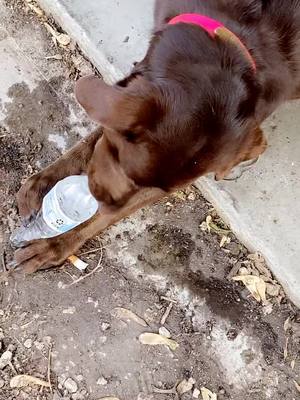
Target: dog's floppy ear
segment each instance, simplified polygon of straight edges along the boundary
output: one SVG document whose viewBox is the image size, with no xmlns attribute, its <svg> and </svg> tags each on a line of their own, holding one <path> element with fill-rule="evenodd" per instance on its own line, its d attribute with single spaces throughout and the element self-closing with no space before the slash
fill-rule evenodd
<svg viewBox="0 0 300 400">
<path fill-rule="evenodd" d="M 95 76 L 88 76 L 80 79 L 76 84 L 75 89 L 75 93 L 77 100 L 85 110 L 90 117 L 92 119 L 105 127 L 118 130 L 123 130 L 129 128 L 138 122 L 139 118 L 143 112 L 143 107 L 148 99 L 148 95 L 143 94 L 146 84 L 142 78 L 138 78 L 131 89 L 125 88 L 117 85 L 113 86 L 107 85 L 106 83 Z"/>
</svg>

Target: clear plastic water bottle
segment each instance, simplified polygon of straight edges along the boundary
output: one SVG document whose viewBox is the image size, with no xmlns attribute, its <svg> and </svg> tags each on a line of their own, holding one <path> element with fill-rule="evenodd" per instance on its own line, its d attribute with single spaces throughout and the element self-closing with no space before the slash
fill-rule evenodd
<svg viewBox="0 0 300 400">
<path fill-rule="evenodd" d="M 99 203 L 92 195 L 89 189 L 88 182 L 88 177 L 85 175 L 79 175 L 77 176 L 71 176 L 59 181 L 43 199 L 42 207 L 36 218 L 26 227 L 22 226 L 12 235 L 11 240 L 13 244 L 17 247 L 28 241 L 36 239 L 53 237 L 59 235 L 68 231 L 79 225 L 92 217 L 96 213 L 99 208 Z"/>
</svg>

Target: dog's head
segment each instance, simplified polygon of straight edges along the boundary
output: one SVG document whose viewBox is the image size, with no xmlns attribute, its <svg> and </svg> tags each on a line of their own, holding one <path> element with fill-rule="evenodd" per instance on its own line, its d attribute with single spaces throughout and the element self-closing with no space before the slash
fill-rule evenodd
<svg viewBox="0 0 300 400">
<path fill-rule="evenodd" d="M 76 97 L 92 119 L 100 123 L 104 128 L 103 138 L 97 144 L 89 168 L 90 185 L 95 197 L 109 204 L 122 204 L 140 187 L 158 187 L 167 191 L 191 181 L 197 177 L 212 172 L 216 174 L 217 179 L 222 179 L 236 164 L 259 155 L 265 149 L 265 141 L 254 117 L 258 91 L 251 69 L 244 59 L 237 63 L 234 58 L 241 58 L 240 53 L 233 47 L 226 48 L 219 43 L 215 43 L 204 33 L 199 37 L 208 42 L 205 55 L 198 54 L 199 28 L 188 27 L 192 32 L 192 37 L 185 37 L 187 33 L 184 28 L 172 27 L 161 33 L 154 40 L 145 60 L 137 66 L 131 75 L 123 81 L 111 87 L 95 76 L 85 77 L 78 81 L 76 88 Z"/>
</svg>

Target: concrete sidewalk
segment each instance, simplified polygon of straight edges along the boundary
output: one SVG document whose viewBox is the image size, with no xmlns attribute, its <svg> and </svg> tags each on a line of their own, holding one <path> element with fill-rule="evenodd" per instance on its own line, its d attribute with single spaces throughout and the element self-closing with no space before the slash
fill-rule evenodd
<svg viewBox="0 0 300 400">
<path fill-rule="evenodd" d="M 206 178 L 199 180 L 196 184 L 209 200 L 213 202 L 218 211 L 230 225 L 239 238 L 252 250 L 259 251 L 264 255 L 270 267 L 293 301 L 300 307 L 300 228 L 298 224 L 300 217 L 300 142 L 298 127 L 300 122 L 299 103 L 295 102 L 287 105 L 280 110 L 266 123 L 264 128 L 269 140 L 270 146 L 267 152 L 255 167 L 236 182 L 225 182 L 217 183 Z M 74 38 L 85 53 L 96 66 L 108 82 L 112 82 L 129 72 L 133 62 L 141 59 L 147 47 L 151 31 L 154 0 L 85 0 L 39 0 L 40 4 L 47 12 L 51 13 L 61 26 Z"/>
</svg>

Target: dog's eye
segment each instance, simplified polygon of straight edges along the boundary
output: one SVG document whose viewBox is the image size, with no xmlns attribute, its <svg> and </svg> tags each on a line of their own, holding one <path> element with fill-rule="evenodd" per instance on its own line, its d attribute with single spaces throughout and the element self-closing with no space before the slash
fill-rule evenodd
<svg viewBox="0 0 300 400">
<path fill-rule="evenodd" d="M 127 141 L 131 143 L 135 142 L 136 138 L 136 134 L 134 132 L 130 131 L 127 131 L 123 132 L 123 134 Z"/>
</svg>

